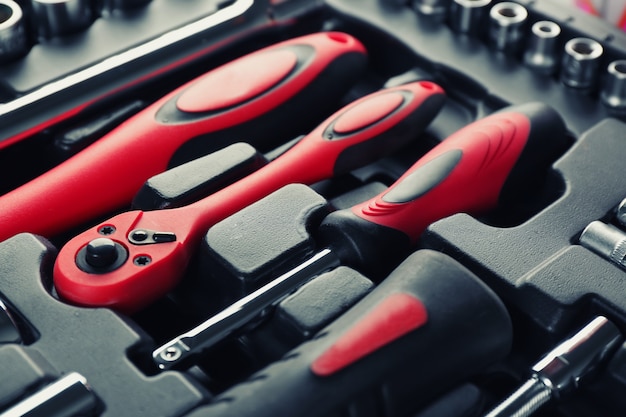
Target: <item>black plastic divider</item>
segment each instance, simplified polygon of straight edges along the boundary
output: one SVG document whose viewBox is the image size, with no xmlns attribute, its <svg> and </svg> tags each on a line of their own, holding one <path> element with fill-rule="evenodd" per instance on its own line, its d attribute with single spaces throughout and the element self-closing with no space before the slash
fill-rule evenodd
<svg viewBox="0 0 626 417">
<path fill-rule="evenodd" d="M 107 309 L 87 309 L 71 306 L 54 299 L 49 292 L 51 284 L 51 269 L 56 250 L 45 240 L 29 234 L 21 234 L 0 244 L 0 289 L 2 296 L 8 300 L 39 333 L 39 337 L 29 348 L 41 355 L 50 366 L 60 374 L 77 372 L 83 375 L 103 405 L 100 416 L 123 417 L 136 417 L 142 415 L 177 416 L 208 399 L 208 392 L 183 374 L 179 373 L 165 373 L 148 378 L 127 359 L 127 354 L 150 344 L 150 339 L 131 322 Z M 21 372 L 20 361 L 0 364 L 4 378 L 18 378 L 13 372 Z"/>
</svg>

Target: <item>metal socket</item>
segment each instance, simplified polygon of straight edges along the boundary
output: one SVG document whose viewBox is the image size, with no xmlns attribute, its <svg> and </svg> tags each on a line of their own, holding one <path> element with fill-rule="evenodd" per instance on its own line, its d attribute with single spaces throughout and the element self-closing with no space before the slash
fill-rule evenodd
<svg viewBox="0 0 626 417">
<path fill-rule="evenodd" d="M 486 14 L 487 7 L 491 4 L 491 0 L 453 0 L 450 11 L 450 26 L 457 32 L 472 35 L 478 33 L 481 27 Z"/>
<path fill-rule="evenodd" d="M 23 55 L 29 50 L 29 43 L 24 21 L 24 16 L 21 7 L 15 2 L 11 0 L 0 0 L 0 63 L 5 63 Z"/>
<path fill-rule="evenodd" d="M 579 243 L 584 247 L 592 251 L 606 259 L 622 267 L 626 267 L 626 233 L 619 229 L 611 225 L 598 221 L 592 221 L 583 231 L 579 239 Z"/>
<path fill-rule="evenodd" d="M 92 0 L 32 0 L 33 11 L 39 37 L 47 39 L 72 34 L 80 31 L 91 25 L 96 15 Z"/>
<path fill-rule="evenodd" d="M 560 79 L 566 86 L 578 89 L 588 90 L 596 86 L 598 80 L 600 60 L 603 54 L 603 48 L 600 43 L 592 39 L 580 37 L 569 40 L 565 45 L 561 68 Z"/>
<path fill-rule="evenodd" d="M 618 60 L 612 62 L 608 65 L 606 77 L 603 89 L 601 93 L 601 101 L 607 106 L 613 109 L 621 111 L 626 111 L 626 60 Z"/>
<path fill-rule="evenodd" d="M 554 73 L 558 64 L 557 53 L 557 41 L 561 31 L 560 26 L 554 22 L 550 21 L 539 21 L 532 25 L 530 34 L 524 56 L 524 62 L 526 66 L 542 74 L 550 74 Z"/>
<path fill-rule="evenodd" d="M 489 15 L 489 40 L 496 50 L 513 54 L 519 50 L 519 47 L 524 36 L 524 25 L 528 18 L 528 12 L 526 8 L 519 4 L 512 2 L 503 2 L 495 5 L 491 8 Z"/>
</svg>

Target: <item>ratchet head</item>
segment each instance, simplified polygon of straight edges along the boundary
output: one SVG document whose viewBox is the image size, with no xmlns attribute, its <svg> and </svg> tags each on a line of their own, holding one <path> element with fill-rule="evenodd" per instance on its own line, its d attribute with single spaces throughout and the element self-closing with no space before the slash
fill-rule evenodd
<svg viewBox="0 0 626 417">
<path fill-rule="evenodd" d="M 144 307 L 147 303 L 168 292 L 180 278 L 190 257 L 185 241 L 189 238 L 188 228 L 182 222 L 176 223 L 177 216 L 168 216 L 171 210 L 150 212 L 134 211 L 118 215 L 95 227 L 89 229 L 71 240 L 61 249 L 54 268 L 55 287 L 61 297 L 75 304 L 87 306 L 103 306 L 110 307 L 122 312 L 131 313 Z M 154 275 L 154 269 L 160 272 Z"/>
</svg>

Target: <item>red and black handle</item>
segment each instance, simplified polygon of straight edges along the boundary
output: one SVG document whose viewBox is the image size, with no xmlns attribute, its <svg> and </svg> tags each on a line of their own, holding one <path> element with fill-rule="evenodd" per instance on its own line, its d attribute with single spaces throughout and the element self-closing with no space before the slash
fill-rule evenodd
<svg viewBox="0 0 626 417">
<path fill-rule="evenodd" d="M 415 252 L 366 297 L 315 337 L 286 355 L 284 359 L 271 365 L 242 383 L 216 397 L 212 403 L 191 413 L 189 417 L 301 416 L 306 417 L 333 415 L 338 411 L 365 406 L 387 411 L 385 415 L 411 415 L 439 394 L 506 356 L 512 342 L 512 327 L 508 313 L 497 296 L 472 273 L 448 256 L 429 250 Z"/>
<path fill-rule="evenodd" d="M 334 114 L 289 150 L 267 165 L 235 183 L 191 205 L 175 209 L 149 212 L 133 211 L 116 216 L 70 240 L 61 251 L 55 264 L 54 279 L 58 293 L 67 300 L 77 304 L 89 306 L 106 306 L 127 312 L 135 311 L 162 296 L 174 286 L 182 276 L 191 255 L 198 245 L 202 235 L 215 223 L 289 183 L 302 183 L 309 184 L 341 174 L 371 162 L 398 149 L 417 137 L 437 114 L 443 105 L 444 95 L 440 87 L 430 82 L 416 82 L 388 89 L 363 97 Z M 92 242 L 100 238 L 109 239 L 102 246 L 111 256 L 108 262 L 93 258 L 100 249 L 94 249 Z M 135 239 L 136 231 L 142 239 Z M 169 237 L 164 241 L 165 232 Z"/>
<path fill-rule="evenodd" d="M 219 67 L 177 89 L 122 124 L 91 146 L 39 177 L 0 198 L 0 241 L 22 232 L 31 232 L 49 237 L 129 205 L 133 197 L 147 179 L 167 169 L 174 160 L 181 162 L 193 156 L 197 157 L 238 141 L 246 141 L 261 149 L 276 146 L 276 141 L 288 139 L 302 132 L 302 127 L 316 123 L 333 110 L 338 102 L 365 68 L 366 52 L 362 44 L 350 35 L 338 32 L 328 32 L 299 37 L 260 50 Z"/>
<path fill-rule="evenodd" d="M 320 224 L 319 233 L 323 241 L 330 246 L 344 263 L 366 272 L 372 278 L 384 276 L 390 266 L 397 265 L 406 255 L 429 224 L 444 217 L 463 212 L 478 215 L 496 207 L 501 200 L 525 195 L 524 190 L 530 186 L 537 186 L 537 177 L 545 176 L 549 166 L 565 148 L 568 142 L 563 120 L 555 110 L 543 103 L 530 103 L 508 108 L 471 124 L 453 134 L 419 160 L 390 188 L 376 197 L 351 209 L 333 212 Z"/>
</svg>

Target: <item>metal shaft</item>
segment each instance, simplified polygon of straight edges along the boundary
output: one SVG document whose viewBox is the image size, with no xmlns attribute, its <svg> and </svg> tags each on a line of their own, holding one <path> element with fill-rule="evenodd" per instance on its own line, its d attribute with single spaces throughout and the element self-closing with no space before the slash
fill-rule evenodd
<svg viewBox="0 0 626 417">
<path fill-rule="evenodd" d="M 90 0 L 32 0 L 33 11 L 40 36 L 44 38 L 51 38 L 71 34 L 87 28 L 92 23 L 96 16 L 95 9 Z"/>
<path fill-rule="evenodd" d="M 542 381 L 537 378 L 531 378 L 505 400 L 484 417 L 527 417 L 531 415 L 550 400 L 552 396 L 552 391 Z"/>
<path fill-rule="evenodd" d="M 169 369 L 181 362 L 190 355 L 197 354 L 213 345 L 247 324 L 262 313 L 269 307 L 274 305 L 310 279 L 317 275 L 340 265 L 339 259 L 334 255 L 330 249 L 324 249 L 308 260 L 248 295 L 193 329 L 177 337 L 154 351 L 152 355 L 154 361 L 160 369 Z"/>
</svg>

